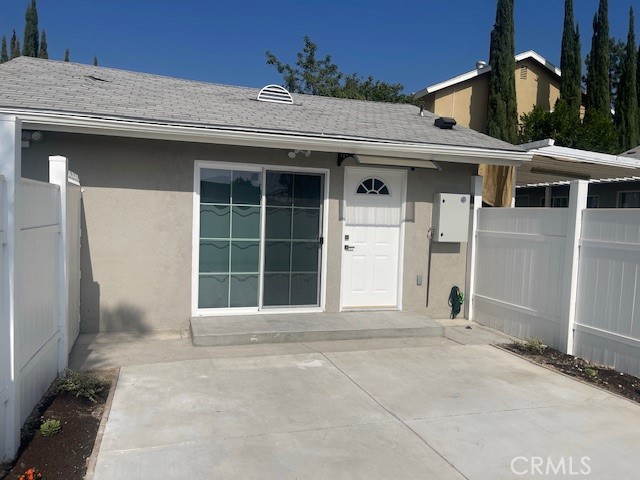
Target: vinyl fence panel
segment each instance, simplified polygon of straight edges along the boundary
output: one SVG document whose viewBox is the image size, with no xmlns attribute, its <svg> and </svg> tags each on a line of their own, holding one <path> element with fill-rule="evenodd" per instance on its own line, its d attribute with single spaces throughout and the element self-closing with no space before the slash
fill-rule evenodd
<svg viewBox="0 0 640 480">
<path fill-rule="evenodd" d="M 24 421 L 58 373 L 59 307 L 58 284 L 59 278 L 60 206 L 60 190 L 58 186 L 46 183 L 22 179 L 18 191 L 17 214 L 19 229 L 19 237 L 16 252 L 16 270 L 15 274 L 16 296 L 16 352 L 20 378 L 20 422 Z"/>
<path fill-rule="evenodd" d="M 567 209 L 501 208 L 485 208 L 479 210 L 478 217 L 475 290 L 473 294 L 475 321 L 520 338 L 539 337 L 559 349 L 562 343 L 561 309 L 563 298 L 562 287 L 568 216 Z"/>
<path fill-rule="evenodd" d="M 578 293 L 574 342 L 575 354 L 596 363 L 609 365 L 623 372 L 640 375 L 640 209 L 617 209 L 613 210 L 585 210 L 583 214 L 583 231 L 580 244 L 580 253 Z"/>
<path fill-rule="evenodd" d="M 7 448 L 7 418 L 9 414 L 7 406 L 9 391 L 9 383 L 11 376 L 10 342 L 8 318 L 4 315 L 6 298 L 5 293 L 4 282 L 5 276 L 4 272 L 6 267 L 4 260 L 5 254 L 5 241 L 0 246 L 0 461 L 6 456 Z M 5 223 L 6 211 L 6 185 L 4 176 L 0 176 L 0 236 L 4 239 L 6 234 L 6 227 Z"/>
<path fill-rule="evenodd" d="M 80 328 L 80 268 L 81 228 L 81 186 L 75 181 L 70 180 L 67 187 L 67 251 L 68 273 L 68 296 L 69 300 L 68 317 L 68 352 L 72 350 L 73 345 L 79 334 Z"/>
</svg>

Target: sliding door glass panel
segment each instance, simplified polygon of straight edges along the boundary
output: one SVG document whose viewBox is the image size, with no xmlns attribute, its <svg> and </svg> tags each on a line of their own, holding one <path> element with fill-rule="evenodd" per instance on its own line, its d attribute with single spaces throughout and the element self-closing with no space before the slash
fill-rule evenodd
<svg viewBox="0 0 640 480">
<path fill-rule="evenodd" d="M 288 273 L 265 273 L 264 277 L 263 296 L 263 304 L 266 306 L 286 306 L 290 305 L 289 294 L 289 290 L 290 274 Z"/>
<path fill-rule="evenodd" d="M 230 290 L 230 307 L 249 307 L 256 306 L 256 300 L 258 295 L 259 275 L 231 275 Z"/>
<path fill-rule="evenodd" d="M 199 308 L 226 308 L 228 305 L 229 275 L 202 275 L 201 273 L 199 280 Z"/>
<path fill-rule="evenodd" d="M 200 219 L 199 308 L 258 307 L 261 180 L 261 173 L 253 172 L 213 169 L 202 169 L 200 191 Z"/>
<path fill-rule="evenodd" d="M 321 214 L 323 194 L 322 189 L 322 176 L 267 171 L 266 176 L 266 207 L 264 292 L 263 305 L 268 306 L 285 306 L 304 305 L 315 306 L 319 304 L 318 286 L 320 259 Z"/>
</svg>

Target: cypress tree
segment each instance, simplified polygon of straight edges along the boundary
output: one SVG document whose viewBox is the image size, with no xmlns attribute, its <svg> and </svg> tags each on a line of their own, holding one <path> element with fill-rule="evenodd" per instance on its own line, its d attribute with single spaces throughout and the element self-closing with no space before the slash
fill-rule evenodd
<svg viewBox="0 0 640 480">
<path fill-rule="evenodd" d="M 639 138 L 640 134 L 638 121 L 637 60 L 634 26 L 633 8 L 631 6 L 629 16 L 629 29 L 625 51 L 622 66 L 622 71 L 616 99 L 615 110 L 615 124 L 618 129 L 620 150 L 624 151 L 637 146 L 640 142 Z"/>
<path fill-rule="evenodd" d="M 489 62 L 491 67 L 489 82 L 487 129 L 487 134 L 514 144 L 517 139 L 517 107 L 515 87 L 515 48 L 513 15 L 514 9 L 514 0 L 498 0 L 495 25 L 491 33 Z"/>
<path fill-rule="evenodd" d="M 34 57 L 38 57 L 39 47 L 38 17 L 36 5 L 36 0 L 32 0 L 25 13 L 25 24 L 24 35 L 23 50 L 22 54 L 25 56 Z"/>
<path fill-rule="evenodd" d="M 98 61 L 97 56 L 94 55 L 93 60 L 93 64 L 94 66 L 98 66 Z"/>
<path fill-rule="evenodd" d="M 12 35 L 10 42 L 10 59 L 13 59 L 20 56 L 21 55 L 20 48 L 20 44 L 15 31 L 14 29 Z"/>
<path fill-rule="evenodd" d="M 609 78 L 610 54 L 609 25 L 608 16 L 608 0 L 600 0 L 597 13 L 594 15 L 592 44 L 589 57 L 587 77 L 587 93 L 586 116 L 585 121 L 589 121 L 592 116 L 597 113 L 603 116 L 610 117 L 611 105 L 610 76 Z"/>
<path fill-rule="evenodd" d="M 487 120 L 487 126 L 486 131 L 488 135 L 513 143 L 517 142 L 517 128 L 518 124 L 516 95 L 515 88 L 515 63 L 514 52 L 515 48 L 513 15 L 514 9 L 514 0 L 497 0 L 496 19 L 490 38 L 490 50 L 489 61 L 490 65 Z M 497 207 L 510 206 L 512 194 L 512 185 L 514 178 L 514 172 L 512 167 L 489 165 L 480 165 L 479 174 L 483 176 L 483 200 L 487 203 Z"/>
<path fill-rule="evenodd" d="M 7 48 L 7 43 L 6 38 L 3 34 L 2 39 L 2 44 L 0 54 L 0 63 L 4 63 L 8 61 L 9 60 Z"/>
<path fill-rule="evenodd" d="M 581 50 L 579 29 L 574 20 L 574 7 L 573 0 L 565 0 L 564 26 L 563 31 L 561 51 L 561 68 L 560 99 L 566 103 L 570 116 L 579 120 L 580 108 L 582 102 L 581 83 Z"/>
<path fill-rule="evenodd" d="M 48 56 L 48 48 L 46 36 L 46 33 L 43 29 L 41 36 L 40 45 L 38 54 L 38 58 L 46 59 L 50 58 Z"/>
<path fill-rule="evenodd" d="M 67 48 L 65 51 L 64 63 L 65 62 L 69 62 L 70 60 L 70 50 Z"/>
</svg>

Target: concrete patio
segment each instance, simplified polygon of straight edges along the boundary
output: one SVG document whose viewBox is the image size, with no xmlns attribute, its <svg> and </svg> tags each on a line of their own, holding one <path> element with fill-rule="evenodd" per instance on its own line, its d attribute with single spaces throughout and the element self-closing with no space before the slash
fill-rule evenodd
<svg viewBox="0 0 640 480">
<path fill-rule="evenodd" d="M 444 328 L 440 323 L 422 314 L 397 311 L 367 311 L 330 313 L 326 312 L 291 315 L 290 313 L 278 314 L 246 315 L 207 317 L 192 317 L 191 322 L 191 332 L 194 345 L 201 346 L 218 346 L 260 343 L 276 343 L 383 338 L 395 338 L 443 336 Z"/>
<path fill-rule="evenodd" d="M 169 337 L 112 341 L 107 337 L 88 339 L 74 350 L 76 367 L 113 366 L 120 358 L 122 369 L 95 469 L 95 479 L 167 478 L 316 479 L 364 478 L 369 479 L 485 479 L 540 478 L 530 465 L 533 458 L 549 459 L 556 466 L 565 461 L 564 473 L 553 478 L 575 478 L 586 456 L 591 479 L 632 478 L 637 470 L 637 452 L 640 447 L 640 406 L 536 365 L 488 344 L 507 340 L 502 335 L 476 325 L 455 321 L 445 324 L 445 337 L 381 339 L 220 347 L 192 347 L 189 338 Z"/>
</svg>

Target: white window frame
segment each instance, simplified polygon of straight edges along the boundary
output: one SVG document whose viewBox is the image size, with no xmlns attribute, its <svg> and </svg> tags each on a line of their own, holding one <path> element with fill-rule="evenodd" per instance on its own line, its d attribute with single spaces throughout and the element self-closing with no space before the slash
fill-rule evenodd
<svg viewBox="0 0 640 480">
<path fill-rule="evenodd" d="M 191 316 L 197 317 L 256 314 L 306 313 L 321 312 L 325 311 L 326 299 L 328 228 L 328 222 L 330 173 L 329 169 L 302 167 L 287 165 L 275 165 L 203 160 L 194 160 L 194 169 L 192 235 L 192 257 Z M 200 226 L 200 182 L 202 169 L 215 169 L 257 172 L 261 173 L 261 216 L 258 301 L 258 307 L 198 308 L 199 276 Z M 323 194 L 322 236 L 324 240 L 322 248 L 320 271 L 321 276 L 319 297 L 320 305 L 316 307 L 299 307 L 295 306 L 279 307 L 263 307 L 264 269 L 264 235 L 266 220 L 266 200 L 264 188 L 267 170 L 272 171 L 296 173 L 312 173 L 324 175 Z"/>
</svg>

